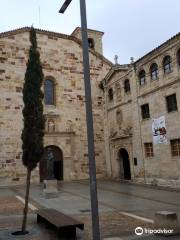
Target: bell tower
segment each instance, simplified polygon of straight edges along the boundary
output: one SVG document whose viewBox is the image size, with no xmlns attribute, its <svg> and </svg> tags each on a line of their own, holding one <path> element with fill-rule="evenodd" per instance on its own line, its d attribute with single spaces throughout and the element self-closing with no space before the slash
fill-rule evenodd
<svg viewBox="0 0 180 240">
<path fill-rule="evenodd" d="M 103 54 L 102 39 L 103 34 L 104 36 L 104 32 L 99 31 L 90 29 L 88 29 L 88 40 L 89 48 L 101 54 Z M 72 33 L 71 35 L 81 40 L 81 28 L 79 27 L 77 27 Z"/>
</svg>

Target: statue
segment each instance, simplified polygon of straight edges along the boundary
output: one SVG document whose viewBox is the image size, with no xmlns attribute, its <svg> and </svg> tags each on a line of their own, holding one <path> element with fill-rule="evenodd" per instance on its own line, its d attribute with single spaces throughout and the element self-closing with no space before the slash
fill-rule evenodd
<svg viewBox="0 0 180 240">
<path fill-rule="evenodd" d="M 118 55 L 115 55 L 114 59 L 115 61 L 116 66 L 118 63 Z"/>
<path fill-rule="evenodd" d="M 55 124 L 54 120 L 50 119 L 48 121 L 48 132 L 51 132 L 49 133 L 55 132 Z"/>
<path fill-rule="evenodd" d="M 118 84 L 116 84 L 116 91 L 117 99 L 120 100 L 121 98 L 121 86 L 118 82 Z"/>
<path fill-rule="evenodd" d="M 116 115 L 116 120 L 118 125 L 121 126 L 121 125 L 123 121 L 123 115 L 121 110 L 117 110 Z"/>
<path fill-rule="evenodd" d="M 46 158 L 47 162 L 47 175 L 46 179 L 49 180 L 53 180 L 54 178 L 54 156 L 52 151 L 51 148 L 47 148 L 47 160 Z"/>
</svg>

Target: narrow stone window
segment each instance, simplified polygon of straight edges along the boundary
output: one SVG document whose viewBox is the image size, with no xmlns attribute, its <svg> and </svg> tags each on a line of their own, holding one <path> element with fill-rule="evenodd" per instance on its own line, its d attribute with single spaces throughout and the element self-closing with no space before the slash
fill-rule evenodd
<svg viewBox="0 0 180 240">
<path fill-rule="evenodd" d="M 112 101 L 114 97 L 113 94 L 113 89 L 111 87 L 108 91 L 109 102 L 110 101 Z"/>
<path fill-rule="evenodd" d="M 89 48 L 94 49 L 95 47 L 95 43 L 93 38 L 88 38 L 88 44 Z"/>
<path fill-rule="evenodd" d="M 150 117 L 149 104 L 145 104 L 141 106 L 141 109 L 142 119 L 149 119 Z"/>
<path fill-rule="evenodd" d="M 140 86 L 147 84 L 146 83 L 146 74 L 144 70 L 141 70 L 139 73 L 139 82 Z"/>
<path fill-rule="evenodd" d="M 134 166 L 137 166 L 138 165 L 137 160 L 137 158 L 134 158 Z"/>
<path fill-rule="evenodd" d="M 178 66 L 180 66 L 180 48 L 177 53 L 177 58 Z"/>
<path fill-rule="evenodd" d="M 124 82 L 124 89 L 125 93 L 129 93 L 130 91 L 130 84 L 129 79 L 126 79 Z"/>
<path fill-rule="evenodd" d="M 151 143 L 144 143 L 145 155 L 145 157 L 149 158 L 147 157 L 153 157 L 154 156 L 153 149 L 153 144 Z"/>
<path fill-rule="evenodd" d="M 171 145 L 171 150 L 172 156 L 180 156 L 180 139 L 174 139 L 170 141 Z"/>
<path fill-rule="evenodd" d="M 177 103 L 176 94 L 173 94 L 166 97 L 166 99 L 167 111 L 170 112 L 177 111 L 178 110 L 177 105 Z"/>
<path fill-rule="evenodd" d="M 54 92 L 55 92 L 54 89 L 54 82 L 52 80 L 46 79 L 44 85 L 44 100 L 46 105 L 55 105 Z"/>
<path fill-rule="evenodd" d="M 170 56 L 166 56 L 163 61 L 163 65 L 164 73 L 167 74 L 171 73 L 172 71 L 172 61 Z"/>
<path fill-rule="evenodd" d="M 158 78 L 158 65 L 155 63 L 153 63 L 150 68 L 150 73 L 152 81 L 153 80 L 157 80 Z"/>
</svg>

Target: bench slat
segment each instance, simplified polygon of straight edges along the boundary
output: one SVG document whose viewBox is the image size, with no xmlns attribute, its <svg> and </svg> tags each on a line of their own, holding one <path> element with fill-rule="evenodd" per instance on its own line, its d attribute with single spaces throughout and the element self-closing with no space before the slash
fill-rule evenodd
<svg viewBox="0 0 180 240">
<path fill-rule="evenodd" d="M 37 215 L 38 215 L 45 219 L 52 224 L 58 228 L 72 226 L 80 228 L 82 230 L 84 230 L 84 224 L 82 222 L 78 221 L 73 218 L 62 213 L 54 209 L 42 209 L 37 211 Z"/>
</svg>

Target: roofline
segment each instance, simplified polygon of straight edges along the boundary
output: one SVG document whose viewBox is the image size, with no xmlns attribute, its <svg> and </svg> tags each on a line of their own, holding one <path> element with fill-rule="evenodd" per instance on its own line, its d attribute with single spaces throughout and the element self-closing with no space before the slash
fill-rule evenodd
<svg viewBox="0 0 180 240">
<path fill-rule="evenodd" d="M 82 41 L 75 37 L 75 36 L 59 33 L 51 31 L 39 29 L 38 28 L 34 28 L 37 33 L 41 34 L 45 34 L 50 35 L 52 36 L 61 38 L 71 40 L 75 42 L 82 48 Z M 0 38 L 7 37 L 17 34 L 22 33 L 28 31 L 30 31 L 31 27 L 23 27 L 21 28 L 20 28 L 4 32 L 0 33 Z M 91 53 L 105 62 L 110 66 L 114 65 L 113 64 L 111 61 L 106 58 L 101 54 L 95 51 L 96 50 L 89 49 L 89 53 L 90 51 Z"/>
<path fill-rule="evenodd" d="M 169 42 L 173 40 L 179 36 L 180 36 L 180 32 L 178 33 L 166 41 L 164 42 L 160 45 L 149 52 L 134 62 L 134 64 L 136 64 L 151 54 L 152 54 L 157 50 L 169 43 Z"/>
<path fill-rule="evenodd" d="M 121 65 L 119 64 L 115 64 L 117 65 L 113 65 L 109 71 L 104 78 L 104 79 L 106 82 L 107 83 L 108 83 L 114 73 L 117 71 L 123 70 L 127 70 L 127 71 L 131 69 L 129 68 L 133 65 L 131 64 L 125 64 Z"/>
<path fill-rule="evenodd" d="M 30 31 L 31 27 L 26 27 L 28 26 L 24 27 L 8 31 L 4 32 L 1 32 L 0 34 L 0 38 L 5 37 L 6 37 L 17 34 L 22 33 L 28 31 Z M 41 29 L 35 28 L 34 28 L 37 33 L 51 35 L 62 38 L 67 39 L 70 37 L 69 35 L 55 32 Z"/>
<path fill-rule="evenodd" d="M 96 32 L 102 34 L 100 35 L 104 35 L 104 32 L 92 29 L 88 29 L 90 28 L 86 29 L 91 32 Z M 82 28 L 80 27 L 76 27 L 72 33 L 71 34 L 71 35 L 75 35 L 74 34 L 78 29 L 78 31 Z"/>
</svg>

